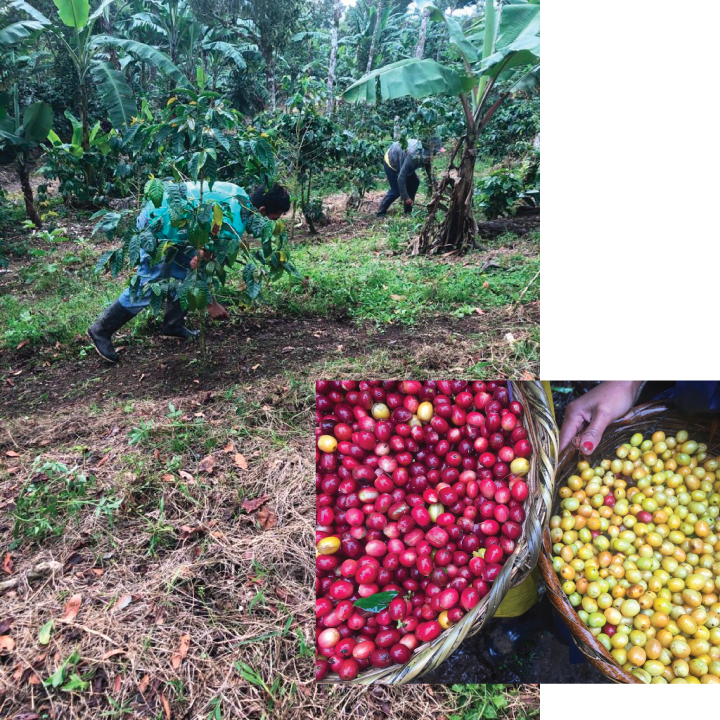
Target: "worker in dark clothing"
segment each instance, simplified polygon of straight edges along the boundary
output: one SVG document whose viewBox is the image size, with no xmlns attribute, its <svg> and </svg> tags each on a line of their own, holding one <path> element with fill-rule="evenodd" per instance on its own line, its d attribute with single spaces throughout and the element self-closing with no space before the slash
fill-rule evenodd
<svg viewBox="0 0 720 720">
<path fill-rule="evenodd" d="M 385 153 L 384 160 L 384 168 L 390 187 L 382 201 L 376 214 L 377 218 L 385 216 L 391 204 L 398 198 L 403 199 L 405 214 L 411 212 L 414 201 L 420 182 L 415 170 L 422 168 L 427 172 L 428 186 L 432 187 L 431 170 L 431 164 L 432 150 L 441 150 L 438 142 L 432 140 L 430 149 L 424 149 L 420 140 L 410 139 L 405 151 L 399 142 L 394 142 Z"/>
</svg>

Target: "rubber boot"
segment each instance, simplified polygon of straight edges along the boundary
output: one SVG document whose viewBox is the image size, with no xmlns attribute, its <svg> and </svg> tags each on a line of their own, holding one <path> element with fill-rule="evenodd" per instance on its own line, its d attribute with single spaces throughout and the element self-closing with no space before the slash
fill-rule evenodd
<svg viewBox="0 0 720 720">
<path fill-rule="evenodd" d="M 112 305 L 108 307 L 93 325 L 87 330 L 87 334 L 98 354 L 106 360 L 114 363 L 118 362 L 119 358 L 114 348 L 111 337 L 114 333 L 136 315 L 124 307 L 119 301 L 115 301 Z"/>
<path fill-rule="evenodd" d="M 385 217 L 390 206 L 397 198 L 389 193 L 384 196 L 376 213 L 375 212 L 376 217 Z"/>
<path fill-rule="evenodd" d="M 167 303 L 162 328 L 162 335 L 170 337 L 176 337 L 187 340 L 195 338 L 199 333 L 184 326 L 184 320 L 186 313 L 183 309 L 179 300 L 175 300 Z"/>
</svg>

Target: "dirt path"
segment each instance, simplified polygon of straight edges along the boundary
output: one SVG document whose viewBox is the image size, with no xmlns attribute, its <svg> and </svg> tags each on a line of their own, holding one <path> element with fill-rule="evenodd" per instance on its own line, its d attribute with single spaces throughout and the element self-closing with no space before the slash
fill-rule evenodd
<svg viewBox="0 0 720 720">
<path fill-rule="evenodd" d="M 421 326 L 389 326 L 381 332 L 370 325 L 360 326 L 351 320 L 246 317 L 239 323 L 208 328 L 208 360 L 203 360 L 197 343 L 185 343 L 149 333 L 133 337 L 121 332 L 115 340 L 122 359 L 117 366 L 108 364 L 89 349 L 85 358 L 76 357 L 87 340 L 79 337 L 75 346 L 60 352 L 27 346 L 19 350 L 0 352 L 0 407 L 4 416 L 13 417 L 49 407 L 53 409 L 79 402 L 99 402 L 112 398 L 162 398 L 192 391 L 211 391 L 262 378 L 266 379 L 290 371 L 321 375 L 330 364 L 333 373 L 353 372 L 353 360 L 362 359 L 364 365 L 373 368 L 373 359 L 383 353 L 383 375 L 398 373 L 420 366 L 426 370 L 462 370 L 482 361 L 496 361 L 510 349 L 505 336 L 511 332 L 515 341 L 521 340 L 539 320 L 539 303 L 513 309 L 507 308 L 493 316 L 458 319 L 439 318 Z M 488 337 L 484 347 L 478 343 L 478 336 Z"/>
</svg>

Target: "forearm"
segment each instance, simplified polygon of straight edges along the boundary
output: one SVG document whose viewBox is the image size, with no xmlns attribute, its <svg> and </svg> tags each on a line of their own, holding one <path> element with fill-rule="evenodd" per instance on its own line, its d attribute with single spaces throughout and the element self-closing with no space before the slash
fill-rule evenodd
<svg viewBox="0 0 720 720">
<path fill-rule="evenodd" d="M 407 176 L 401 171 L 398 175 L 398 188 L 401 197 L 403 201 L 409 200 L 409 193 L 408 193 L 406 180 Z"/>
<path fill-rule="evenodd" d="M 640 393 L 642 389 L 646 383 L 646 381 L 605 381 L 608 383 L 612 382 L 617 385 L 622 385 L 627 386 L 632 394 L 633 400 L 633 405 L 637 403 Z"/>
</svg>

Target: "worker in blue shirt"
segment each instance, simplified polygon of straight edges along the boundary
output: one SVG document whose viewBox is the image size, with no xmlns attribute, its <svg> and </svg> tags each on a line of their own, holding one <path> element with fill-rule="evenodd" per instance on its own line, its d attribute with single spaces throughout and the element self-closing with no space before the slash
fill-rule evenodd
<svg viewBox="0 0 720 720">
<path fill-rule="evenodd" d="M 113 346 L 112 335 L 150 304 L 151 289 L 148 284 L 159 279 L 184 279 L 189 271 L 197 267 L 198 258 L 194 249 L 185 247 L 176 254 L 170 262 L 161 262 L 151 266 L 151 256 L 142 249 L 134 290 L 127 288 L 112 305 L 108 307 L 93 325 L 88 329 L 87 334 L 99 355 L 110 362 L 117 362 L 119 358 Z M 271 220 L 276 220 L 290 209 L 290 199 L 286 189 L 278 184 L 269 190 L 260 187 L 256 189 L 252 196 L 248 196 L 244 189 L 231 182 L 214 182 L 211 190 L 205 182 L 202 196 L 203 202 L 225 203 L 230 208 L 233 228 L 239 236 L 244 232 L 245 224 L 242 218 L 241 208 L 250 204 L 262 215 Z M 178 229 L 171 226 L 169 215 L 168 197 L 166 192 L 158 209 L 151 202 L 144 208 L 137 219 L 137 228 L 142 229 L 150 222 L 161 226 L 156 232 L 159 239 L 178 242 Z M 172 298 L 166 304 L 162 328 L 162 335 L 186 339 L 193 337 L 198 333 L 184 326 L 185 313 L 177 296 Z M 200 183 L 186 182 L 183 186 L 188 200 L 200 200 Z M 214 300 L 208 306 L 208 312 L 213 319 L 223 319 L 229 317 L 227 311 Z"/>
</svg>

